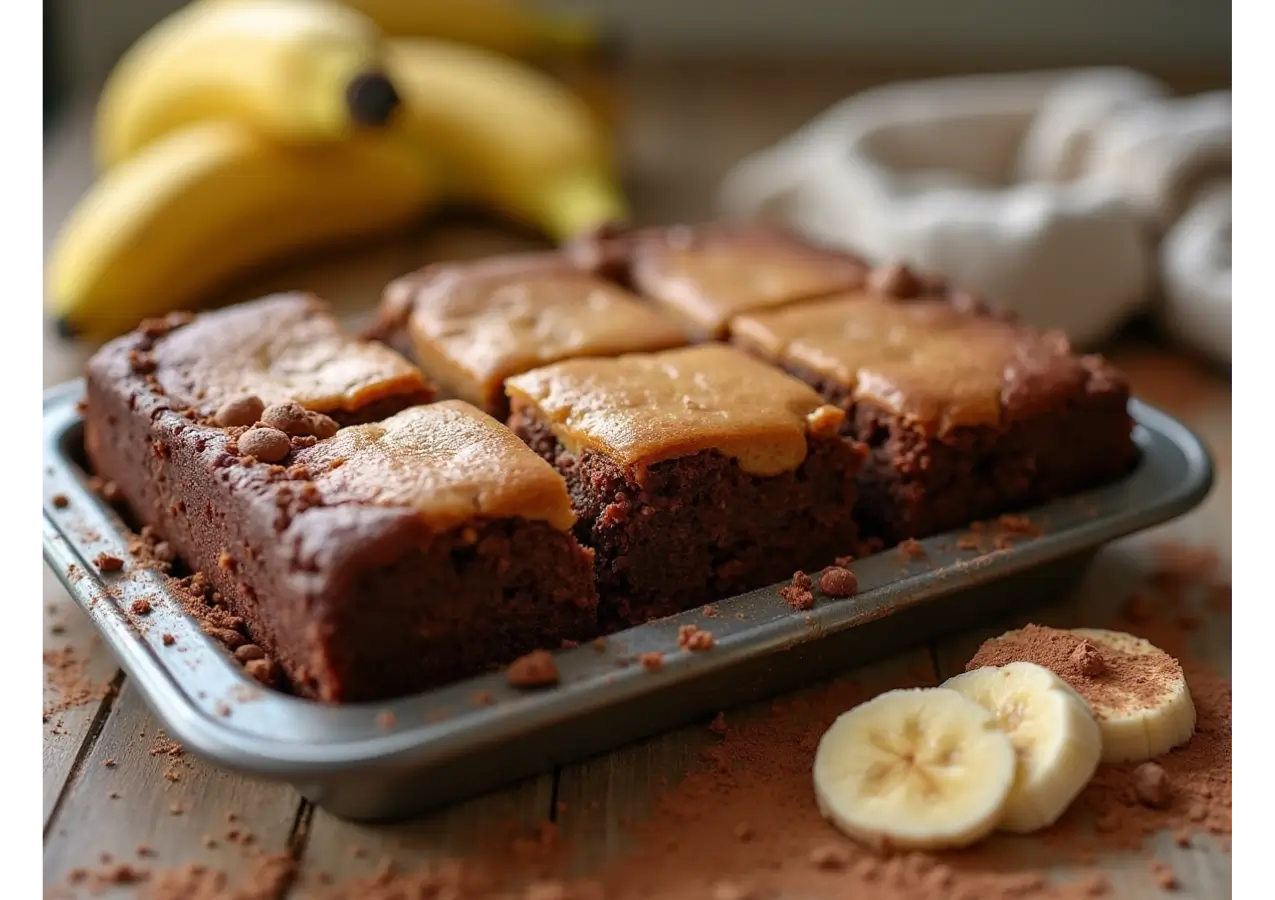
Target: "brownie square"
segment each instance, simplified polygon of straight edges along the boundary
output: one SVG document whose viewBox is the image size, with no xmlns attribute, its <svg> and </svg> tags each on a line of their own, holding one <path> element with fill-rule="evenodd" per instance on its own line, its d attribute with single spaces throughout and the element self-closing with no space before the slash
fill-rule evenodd
<svg viewBox="0 0 1275 900">
<path fill-rule="evenodd" d="M 412 355 L 445 392 L 475 404 L 503 421 L 509 413 L 503 381 L 513 375 L 564 359 L 660 350 L 684 345 L 688 339 L 677 321 L 618 285 L 577 268 L 559 254 L 545 253 L 431 267 L 398 280 L 385 291 L 379 331 L 404 333 Z"/>
<path fill-rule="evenodd" d="M 725 339 L 730 317 L 747 311 L 768 308 L 862 286 L 868 268 L 862 260 L 843 252 L 815 247 L 784 231 L 757 225 L 716 224 L 602 233 L 577 240 L 567 250 L 574 261 L 632 286 L 636 292 L 653 299 L 683 319 L 698 338 Z"/>
<path fill-rule="evenodd" d="M 220 597 L 220 634 L 260 645 L 300 694 L 332 702 L 372 701 L 405 694 L 480 671 L 529 651 L 595 633 L 596 604 L 591 555 L 572 536 L 574 518 L 564 480 L 502 424 L 460 400 L 406 408 L 383 420 L 344 427 L 325 438 L 294 436 L 286 456 L 271 465 L 243 452 L 248 427 L 223 427 L 197 411 L 200 402 L 286 386 L 271 399 L 331 402 L 334 396 L 352 419 L 385 402 L 375 391 L 358 393 L 367 406 L 331 387 L 391 383 L 408 365 L 384 346 L 360 359 L 362 343 L 329 335 L 307 317 L 294 321 L 292 334 L 274 333 L 268 346 L 297 348 L 270 358 L 288 361 L 281 372 L 266 366 L 246 381 L 241 371 L 196 358 L 194 347 L 205 346 L 212 353 L 235 352 L 214 324 L 229 317 L 236 333 L 256 334 L 280 323 L 272 304 L 252 304 L 236 310 L 151 324 L 102 348 L 89 362 L 85 419 L 87 451 L 96 473 L 115 482 L 139 521 L 154 528 Z M 310 365 L 298 334 L 321 339 L 323 366 Z M 188 384 L 188 402 L 163 386 Z M 260 315 L 260 329 L 243 328 L 243 318 Z M 173 355 L 169 343 L 188 349 Z"/>
<path fill-rule="evenodd" d="M 308 294 L 293 293 L 276 295 L 201 315 L 144 347 L 133 347 L 140 356 L 138 367 L 151 370 L 159 388 L 177 404 L 192 409 L 201 417 L 212 417 L 224 403 L 246 396 L 257 396 L 265 406 L 291 401 L 342 421 L 367 421 L 433 398 L 433 391 L 417 368 L 399 354 L 376 342 L 360 340 L 346 333 L 322 301 Z M 144 340 L 144 330 L 160 326 L 156 322 L 125 342 Z"/>
<path fill-rule="evenodd" d="M 975 520 L 1019 509 L 1124 476 L 1136 463 L 1126 379 L 1099 356 L 1075 356 L 1063 335 L 1038 333 L 978 307 L 959 295 L 933 294 L 900 299 L 881 292 L 862 291 L 738 317 L 731 323 L 734 343 L 804 379 L 845 412 L 844 432 L 870 449 L 858 481 L 858 519 L 866 532 L 892 542 L 951 529 Z M 877 286 L 890 284 L 885 277 L 872 279 Z"/>
<path fill-rule="evenodd" d="M 670 614 L 783 580 L 796 569 L 817 568 L 854 548 L 853 485 L 863 454 L 838 434 L 842 413 L 803 383 L 726 345 L 705 345 L 659 353 L 563 362 L 519 375 L 506 382 L 512 405 L 510 427 L 565 476 L 578 520 L 575 534 L 594 551 L 603 626 L 616 627 Z"/>
</svg>

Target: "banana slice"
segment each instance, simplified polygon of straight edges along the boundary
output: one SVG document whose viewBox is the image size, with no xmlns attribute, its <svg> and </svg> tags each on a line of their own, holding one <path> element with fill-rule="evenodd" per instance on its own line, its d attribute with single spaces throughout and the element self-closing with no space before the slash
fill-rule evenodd
<svg viewBox="0 0 1275 900">
<path fill-rule="evenodd" d="M 942 685 L 975 701 L 995 715 L 998 726 L 1008 735 L 1017 755 L 1016 777 L 998 828 L 1007 832 L 1028 833 L 1048 827 L 1059 818 L 1092 777 L 1100 761 L 1103 747 L 1101 731 L 1086 701 L 1051 670 L 1029 662 L 1016 662 L 1000 667 L 986 667 L 955 676 Z"/>
<path fill-rule="evenodd" d="M 1100 629 L 1074 629 L 1072 633 L 1093 643 L 1110 668 L 1117 657 L 1133 658 L 1115 670 L 1131 669 L 1136 678 L 1107 678 L 1100 682 L 1101 688 L 1090 693 L 1087 699 L 1102 733 L 1104 762 L 1129 762 L 1146 760 L 1160 755 L 1190 740 L 1196 725 L 1196 712 L 1182 668 L 1176 659 L 1144 639 L 1126 633 Z"/>
<path fill-rule="evenodd" d="M 1013 746 L 990 712 L 956 691 L 942 688 L 891 690 L 842 714 L 822 737 L 814 761 L 814 785 L 820 812 L 847 835 L 871 844 L 884 842 L 898 849 L 934 849 L 969 845 L 991 834 L 1000 818 L 1014 782 L 1016 761 Z"/>
</svg>

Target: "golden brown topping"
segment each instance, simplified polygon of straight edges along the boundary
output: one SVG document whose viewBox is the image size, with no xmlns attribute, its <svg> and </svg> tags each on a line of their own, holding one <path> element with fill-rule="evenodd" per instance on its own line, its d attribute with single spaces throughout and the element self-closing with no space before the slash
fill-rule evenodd
<svg viewBox="0 0 1275 900">
<path fill-rule="evenodd" d="M 957 426 L 999 422 L 1004 396 L 1029 377 L 1043 391 L 1053 378 L 1070 377 L 1080 372 L 1065 343 L 1050 336 L 1037 337 L 1006 322 L 964 313 L 944 301 L 934 299 L 894 302 L 864 293 L 852 293 L 776 310 L 742 315 L 731 322 L 733 341 L 777 362 L 829 380 L 848 389 L 852 400 L 868 399 L 922 427 L 944 431 Z"/>
<path fill-rule="evenodd" d="M 449 401 L 409 408 L 379 423 L 346 427 L 331 438 L 295 455 L 313 474 L 313 480 L 328 501 L 351 501 L 415 508 L 432 529 L 442 532 L 475 518 L 494 519 L 517 517 L 546 522 L 563 531 L 575 524 L 565 483 L 559 474 L 501 423 L 463 401 Z M 331 462 L 342 458 L 345 463 L 332 469 Z"/>
<path fill-rule="evenodd" d="M 676 323 L 649 304 L 613 284 L 575 269 L 556 255 L 529 258 L 524 266 L 481 264 L 449 267 L 415 283 L 408 326 L 415 351 L 425 368 L 456 395 L 491 410 L 503 407 L 503 382 L 509 376 L 564 359 L 660 350 L 685 344 L 687 339 Z"/>
<path fill-rule="evenodd" d="M 190 403 L 204 415 L 212 415 L 226 404 L 251 395 L 268 405 L 291 401 L 318 412 L 353 412 L 379 399 L 423 393 L 427 388 L 419 371 L 398 354 L 383 345 L 358 340 L 346 334 L 320 301 L 307 295 L 286 293 L 203 315 L 158 341 L 152 350 L 156 363 L 155 376 L 168 396 Z"/>
<path fill-rule="evenodd" d="M 755 228 L 726 228 L 720 226 L 697 230 L 678 228 L 666 230 L 660 239 L 650 238 L 638 241 L 634 252 L 632 278 L 637 290 L 667 304 L 712 337 L 724 336 L 729 319 L 737 314 L 860 287 L 864 282 L 867 266 L 845 254 L 809 247 L 782 233 Z"/>
<path fill-rule="evenodd" d="M 844 413 L 825 404 L 816 392 L 807 385 L 732 348 L 720 345 L 704 345 L 685 349 L 607 359 L 574 360 L 538 369 L 510 379 L 506 384 L 512 400 L 533 407 L 570 451 L 578 454 L 586 449 L 606 455 L 620 465 L 645 465 L 713 449 L 736 459 L 743 470 L 755 475 L 772 475 L 796 469 L 805 459 L 808 433 L 835 431 Z"/>
</svg>

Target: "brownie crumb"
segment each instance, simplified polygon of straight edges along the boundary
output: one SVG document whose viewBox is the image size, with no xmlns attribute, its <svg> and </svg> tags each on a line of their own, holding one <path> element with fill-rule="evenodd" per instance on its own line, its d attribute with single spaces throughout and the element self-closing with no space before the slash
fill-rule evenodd
<svg viewBox="0 0 1275 900">
<path fill-rule="evenodd" d="M 508 668 L 507 679 L 509 684 L 516 687 L 542 687 L 556 685 L 559 680 L 558 670 L 551 654 L 544 650 L 535 650 L 515 660 Z"/>
<path fill-rule="evenodd" d="M 812 849 L 809 855 L 811 864 L 820 869 L 833 871 L 844 869 L 850 862 L 851 857 L 846 847 L 836 844 L 822 844 Z"/>
<path fill-rule="evenodd" d="M 638 658 L 642 667 L 648 671 L 657 671 L 663 668 L 664 662 L 664 656 L 662 652 L 656 651 L 641 653 Z"/>
<path fill-rule="evenodd" d="M 592 648 L 597 652 L 604 652 L 607 648 L 607 642 L 605 637 L 599 637 L 594 639 L 591 643 Z"/>
<path fill-rule="evenodd" d="M 1027 516 L 1021 515 L 1006 514 L 1000 516 L 997 521 L 998 526 L 1003 532 L 1013 535 L 1027 537 L 1037 536 L 1042 532 Z"/>
<path fill-rule="evenodd" d="M 131 602 L 130 609 L 133 614 L 141 616 L 148 615 L 153 611 L 150 601 L 146 598 L 139 598 Z"/>
<path fill-rule="evenodd" d="M 241 454 L 253 457 L 263 462 L 274 463 L 282 461 L 292 450 L 290 438 L 282 431 L 273 427 L 259 426 L 251 429 L 238 437 L 237 444 Z"/>
<path fill-rule="evenodd" d="M 704 606 L 701 610 L 702 615 L 707 618 L 718 618 L 719 614 L 717 609 L 714 605 L 710 604 Z"/>
<path fill-rule="evenodd" d="M 1149 865 L 1151 875 L 1159 887 L 1167 891 L 1171 891 L 1176 890 L 1179 886 L 1179 882 L 1171 868 L 1168 864 L 1158 860 L 1152 861 Z"/>
<path fill-rule="evenodd" d="M 813 581 L 810 575 L 803 571 L 798 571 L 793 574 L 791 582 L 791 586 L 796 589 L 810 591 L 813 585 Z"/>
<path fill-rule="evenodd" d="M 907 538 L 898 545 L 898 553 L 903 559 L 908 560 L 921 558 L 926 556 L 926 551 L 919 541 L 912 538 Z"/>
<path fill-rule="evenodd" d="M 170 633 L 165 633 L 161 635 L 161 640 L 164 646 L 172 646 L 176 641 L 175 636 Z"/>
<path fill-rule="evenodd" d="M 53 504 L 57 508 L 62 509 L 68 507 L 70 502 L 68 498 L 65 494 L 58 493 L 53 495 L 51 499 Z"/>
<path fill-rule="evenodd" d="M 814 606 L 815 600 L 813 594 L 810 590 L 790 585 L 779 590 L 780 596 L 789 606 L 798 611 L 808 610 Z"/>
<path fill-rule="evenodd" d="M 393 712 L 389 710 L 383 710 L 377 714 L 376 720 L 378 727 L 386 730 L 391 729 L 395 726 L 397 721 Z"/>
<path fill-rule="evenodd" d="M 1162 766 L 1153 762 L 1144 762 L 1133 771 L 1134 787 L 1138 799 L 1143 805 L 1156 809 L 1167 808 L 1172 798 L 1171 786 L 1166 772 Z"/>
<path fill-rule="evenodd" d="M 113 572 L 121 570 L 124 566 L 124 559 L 101 551 L 94 559 L 92 564 L 102 572 Z"/>
<path fill-rule="evenodd" d="M 819 588 L 825 595 L 835 598 L 846 598 L 855 595 L 858 590 L 858 584 L 857 577 L 848 569 L 838 566 L 825 568 L 819 579 Z"/>
<path fill-rule="evenodd" d="M 693 652 L 710 650 L 716 642 L 711 632 L 704 630 L 693 624 L 688 624 L 679 627 L 678 636 L 678 643 L 681 648 Z"/>
<path fill-rule="evenodd" d="M 116 762 L 114 758 L 109 758 L 103 762 L 103 766 L 107 768 L 113 768 L 116 766 Z"/>
<path fill-rule="evenodd" d="M 244 644 L 236 649 L 233 654 L 236 660 L 242 663 L 246 663 L 253 660 L 264 659 L 265 653 L 259 645 L 251 644 Z"/>
<path fill-rule="evenodd" d="M 249 660 L 245 663 L 244 668 L 246 674 L 261 684 L 268 687 L 275 687 L 278 681 L 278 669 L 274 662 L 268 658 L 263 657 Z"/>
<path fill-rule="evenodd" d="M 980 549 L 980 544 L 977 538 L 967 535 L 959 538 L 956 543 L 957 549 L 967 551 L 976 551 Z"/>
<path fill-rule="evenodd" d="M 563 638 L 561 641 L 561 649 L 564 650 L 574 649 L 579 647 L 579 642 L 568 638 Z"/>
<path fill-rule="evenodd" d="M 251 426 L 259 421 L 265 407 L 263 401 L 255 395 L 246 395 L 226 402 L 214 413 L 214 424 L 223 427 L 242 427 Z"/>
<path fill-rule="evenodd" d="M 848 568 L 855 560 L 855 556 L 851 555 L 844 555 L 842 556 L 838 556 L 834 561 L 835 566 L 843 568 Z"/>
</svg>

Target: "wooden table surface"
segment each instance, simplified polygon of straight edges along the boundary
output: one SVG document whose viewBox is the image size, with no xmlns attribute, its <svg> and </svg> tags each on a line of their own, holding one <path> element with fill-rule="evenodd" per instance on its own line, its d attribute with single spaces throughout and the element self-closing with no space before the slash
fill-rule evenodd
<svg viewBox="0 0 1275 900">
<path fill-rule="evenodd" d="M 624 851 L 628 823 L 648 811 L 661 785 L 674 784 L 705 744 L 705 728 L 695 725 L 556 771 L 408 824 L 380 827 L 347 825 L 314 808 L 290 787 L 247 780 L 215 769 L 188 755 L 175 759 L 157 751 L 158 725 L 86 620 L 46 567 L 44 585 L 46 653 L 71 648 L 103 695 L 52 717 L 43 727 L 45 886 L 62 883 L 73 868 L 98 866 L 102 853 L 163 868 L 196 861 L 232 870 L 243 862 L 242 849 L 223 842 L 211 847 L 205 836 L 225 833 L 227 812 L 233 811 L 263 850 L 289 852 L 305 871 L 319 865 L 338 878 L 372 870 L 387 853 L 402 865 L 466 852 L 494 823 L 557 821 L 559 832 L 583 869 Z M 630 112 L 622 146 L 640 219 L 652 222 L 691 221 L 711 216 L 712 187 L 727 164 L 783 134 L 835 99 L 878 78 L 833 65 L 770 67 L 689 64 L 639 67 L 625 77 Z M 1122 595 L 1118 581 L 1144 565 L 1150 543 L 1170 536 L 1216 550 L 1229 572 L 1231 538 L 1230 379 L 1144 337 L 1119 340 L 1109 354 L 1131 374 L 1138 395 L 1180 417 L 1210 444 L 1217 467 L 1217 486 L 1202 508 L 1163 528 L 1105 549 L 1081 588 L 1063 604 L 1031 614 L 1034 621 L 1100 626 L 1113 618 Z M 399 240 L 280 269 L 227 292 L 225 300 L 243 299 L 276 289 L 310 288 L 355 318 L 368 312 L 387 280 L 429 260 L 480 255 L 525 245 L 528 240 L 490 225 L 430 226 Z M 75 104 L 45 147 L 45 245 L 90 181 L 89 129 L 91 102 Z M 1178 872 L 1181 896 L 1212 897 L 1230 895 L 1230 856 L 1206 842 L 1183 850 L 1162 834 L 1154 850 Z M 1006 629 L 1003 620 L 890 660 L 876 668 L 917 665 L 959 669 L 979 640 Z M 1231 615 L 1206 608 L 1204 625 L 1194 634 L 1193 652 L 1230 674 Z M 1144 858 L 1116 853 L 1102 859 L 1119 896 L 1158 896 Z M 61 341 L 45 329 L 44 380 L 47 387 L 77 375 L 90 348 Z M 138 860 L 137 845 L 152 847 L 155 859 Z M 131 896 L 131 888 L 119 887 L 106 896 Z M 567 814 L 558 816 L 557 800 L 567 801 Z M 56 696 L 46 677 L 46 697 Z M 299 885 L 285 895 L 302 896 Z"/>
</svg>

